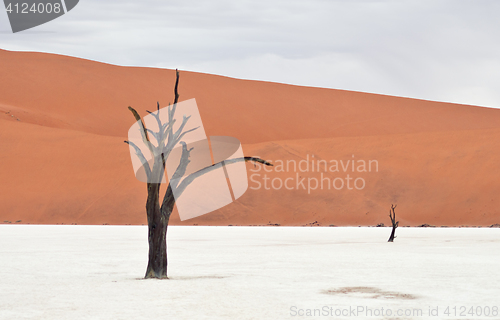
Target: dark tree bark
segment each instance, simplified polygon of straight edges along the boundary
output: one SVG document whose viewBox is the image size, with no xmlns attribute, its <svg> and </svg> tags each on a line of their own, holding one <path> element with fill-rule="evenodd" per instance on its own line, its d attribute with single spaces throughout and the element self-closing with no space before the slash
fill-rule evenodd
<svg viewBox="0 0 500 320">
<path fill-rule="evenodd" d="M 176 80 L 174 90 L 174 104 L 168 110 L 169 122 L 165 124 L 160 122 L 160 117 L 149 111 L 157 119 L 160 130 L 156 133 L 146 128 L 142 119 L 135 109 L 129 107 L 140 127 L 143 142 L 149 149 L 154 160 L 152 169 L 139 147 L 129 140 L 124 142 L 134 148 L 138 157 L 142 163 L 149 181 L 147 185 L 148 195 L 146 203 L 146 209 L 148 224 L 148 238 L 149 248 L 148 263 L 145 278 L 168 279 L 167 274 L 168 261 L 167 256 L 167 243 L 166 239 L 169 220 L 175 204 L 174 189 L 178 198 L 190 183 L 200 176 L 218 168 L 220 163 L 214 164 L 190 174 L 180 181 L 176 178 L 182 178 L 185 174 L 192 148 L 188 149 L 186 144 L 181 140 L 184 135 L 196 129 L 182 131 L 190 117 L 184 117 L 179 129 L 174 133 L 173 128 L 173 121 L 179 96 L 178 91 L 179 73 L 176 69 Z M 167 187 L 163 200 L 160 201 L 160 182 L 165 170 L 165 164 L 170 152 L 178 144 L 182 144 L 182 153 L 180 162 Z M 245 157 L 222 161 L 225 165 L 245 161 L 259 162 L 265 165 L 272 166 L 270 162 L 254 157 Z M 154 136 L 157 142 L 157 146 L 153 145 L 149 138 L 150 134 Z M 156 107 L 159 111 L 159 102 Z"/>
<path fill-rule="evenodd" d="M 145 278 L 167 278 L 167 268 L 168 264 L 167 257 L 167 246 L 166 239 L 167 231 L 170 215 L 172 213 L 175 201 L 170 185 L 165 196 L 167 200 L 165 204 L 160 207 L 159 202 L 159 184 L 149 184 L 148 189 L 148 198 L 146 206 L 146 210 L 148 219 L 148 238 L 149 248 L 148 263 Z"/>
<path fill-rule="evenodd" d="M 398 227 L 399 221 L 396 221 L 396 218 L 395 209 L 397 205 L 396 206 L 392 205 L 391 204 L 391 208 L 389 212 L 391 214 L 389 214 L 391 221 L 392 225 L 392 229 L 390 237 L 388 240 L 388 242 L 393 242 L 396 237 L 395 234 L 396 228 Z"/>
</svg>

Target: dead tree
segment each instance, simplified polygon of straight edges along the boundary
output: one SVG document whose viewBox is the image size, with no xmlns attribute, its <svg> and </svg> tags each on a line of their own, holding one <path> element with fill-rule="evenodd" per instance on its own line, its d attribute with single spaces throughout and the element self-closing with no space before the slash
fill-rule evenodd
<svg viewBox="0 0 500 320">
<path fill-rule="evenodd" d="M 155 132 L 145 127 L 143 120 L 136 110 L 129 106 L 128 108 L 134 116 L 139 126 L 143 142 L 148 148 L 154 161 L 148 161 L 139 147 L 131 141 L 124 141 L 134 149 L 142 164 L 148 179 L 146 209 L 148 225 L 148 234 L 149 252 L 148 263 L 145 278 L 167 279 L 167 250 L 166 237 L 169 220 L 175 204 L 174 190 L 178 198 L 189 184 L 195 179 L 218 168 L 221 163 L 217 163 L 199 170 L 186 176 L 181 180 L 190 161 L 190 153 L 193 148 L 188 149 L 187 144 L 181 140 L 186 134 L 198 128 L 182 131 L 189 118 L 184 116 L 182 123 L 176 131 L 173 130 L 174 118 L 179 97 L 178 91 L 179 73 L 176 69 L 176 80 L 174 90 L 174 103 L 168 107 L 168 123 L 162 123 L 158 113 L 147 112 L 155 117 L 158 123 L 159 131 Z M 167 187 L 164 197 L 160 200 L 160 187 L 168 156 L 175 146 L 182 145 L 181 159 Z M 272 166 L 270 162 L 254 157 L 243 157 L 223 161 L 224 165 L 245 161 L 258 162 L 265 165 Z M 155 137 L 156 145 L 151 141 L 150 136 Z M 158 102 L 156 110 L 160 111 Z"/>
<path fill-rule="evenodd" d="M 389 240 L 388 238 L 388 242 L 393 242 L 396 237 L 395 234 L 396 228 L 398 227 L 399 221 L 396 221 L 396 218 L 395 209 L 397 206 L 397 205 L 395 206 L 391 204 L 391 210 L 390 208 L 389 214 L 392 224 L 392 230 Z"/>
</svg>

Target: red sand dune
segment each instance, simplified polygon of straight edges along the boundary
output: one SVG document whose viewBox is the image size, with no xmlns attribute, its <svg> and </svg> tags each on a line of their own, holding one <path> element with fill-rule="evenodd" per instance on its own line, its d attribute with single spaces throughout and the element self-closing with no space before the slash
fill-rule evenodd
<svg viewBox="0 0 500 320">
<path fill-rule="evenodd" d="M 180 100 L 196 98 L 207 134 L 233 136 L 242 141 L 245 154 L 259 156 L 275 162 L 307 159 L 338 160 L 377 160 L 378 172 L 323 172 L 323 178 L 330 179 L 352 177 L 365 179 L 365 188 L 361 190 L 334 189 L 296 190 L 253 189 L 266 176 L 276 184 L 288 178 L 321 179 L 321 172 L 280 171 L 259 172 L 249 163 L 250 190 L 234 203 L 201 217 L 181 222 L 175 212 L 171 224 L 246 225 L 278 224 L 285 225 L 304 225 L 316 222 L 320 225 L 372 225 L 389 222 L 388 211 L 392 202 L 399 204 L 396 210 L 401 225 L 488 225 L 500 223 L 500 201 L 497 195 L 500 183 L 500 175 L 497 165 L 500 159 L 500 110 L 462 105 L 339 90 L 303 87 L 256 81 L 241 80 L 212 75 L 180 71 Z M 127 108 L 130 104 L 145 116 L 145 109 L 154 109 L 158 100 L 163 107 L 173 100 L 174 70 L 122 67 L 52 54 L 0 51 L 0 182 L 0 222 L 86 224 L 142 224 L 146 222 L 145 212 L 146 186 L 134 177 L 127 147 L 123 142 L 134 120 Z"/>
</svg>

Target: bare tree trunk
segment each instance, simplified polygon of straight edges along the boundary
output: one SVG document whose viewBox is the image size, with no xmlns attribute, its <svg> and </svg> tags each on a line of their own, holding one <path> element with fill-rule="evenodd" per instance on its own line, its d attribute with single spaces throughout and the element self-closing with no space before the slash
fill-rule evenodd
<svg viewBox="0 0 500 320">
<path fill-rule="evenodd" d="M 167 248 L 166 239 L 169 219 L 174 207 L 175 201 L 170 185 L 169 185 L 166 193 L 164 202 L 160 208 L 159 201 L 159 184 L 150 183 L 148 187 L 148 198 L 146 206 L 148 221 L 148 231 L 149 253 L 148 264 L 145 276 L 145 278 L 167 278 L 167 269 L 168 265 L 167 254 Z"/>
<path fill-rule="evenodd" d="M 397 227 L 393 226 L 391 234 L 389 239 L 388 242 L 392 242 L 394 241 L 396 228 Z"/>
<path fill-rule="evenodd" d="M 148 186 L 148 198 L 146 204 L 146 208 L 148 223 L 148 232 L 149 254 L 148 264 L 145 278 L 167 278 L 166 234 L 166 228 L 167 226 L 161 216 L 161 212 L 159 202 L 159 184 L 149 183 Z"/>
<path fill-rule="evenodd" d="M 395 234 L 396 228 L 398 227 L 399 221 L 396 221 L 395 209 L 397 205 L 396 206 L 392 205 L 391 204 L 390 216 L 389 214 L 392 224 L 392 231 L 389 239 L 388 242 L 393 242 L 396 237 Z"/>
</svg>

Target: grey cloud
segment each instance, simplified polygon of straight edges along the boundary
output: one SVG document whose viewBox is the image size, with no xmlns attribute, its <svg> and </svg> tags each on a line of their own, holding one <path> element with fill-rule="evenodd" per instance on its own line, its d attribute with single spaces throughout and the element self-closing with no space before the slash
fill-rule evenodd
<svg viewBox="0 0 500 320">
<path fill-rule="evenodd" d="M 71 55 L 116 64 L 176 68 L 226 75 L 232 77 L 371 92 L 461 103 L 500 107 L 500 94 L 496 88 L 500 85 L 500 45 L 496 39 L 500 39 L 500 2 L 490 1 L 335 1 L 320 0 L 306 1 L 227 1 L 223 0 L 205 1 L 111 1 L 82 0 L 76 8 L 61 18 L 24 34 L 0 33 L 0 47 L 5 49 L 39 51 Z M 0 13 L 0 28 L 7 30 L 6 18 Z M 43 31 L 54 31 L 54 33 L 39 33 Z"/>
</svg>

